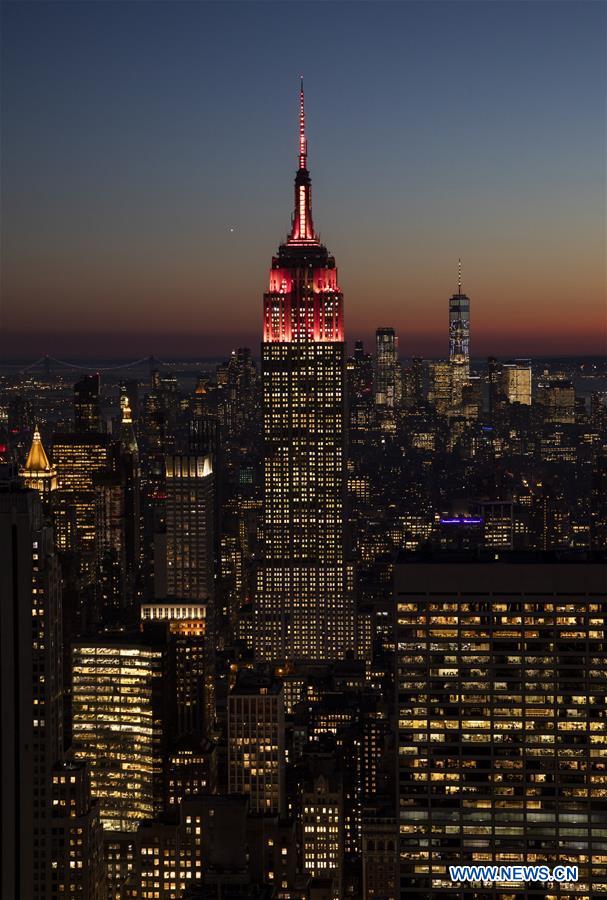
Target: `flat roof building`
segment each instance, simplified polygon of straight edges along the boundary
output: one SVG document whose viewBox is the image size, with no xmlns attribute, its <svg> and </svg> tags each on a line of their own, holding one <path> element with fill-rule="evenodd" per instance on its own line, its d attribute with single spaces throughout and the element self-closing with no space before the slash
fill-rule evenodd
<svg viewBox="0 0 607 900">
<path fill-rule="evenodd" d="M 607 890 L 607 635 L 607 572 L 604 558 L 576 555 L 490 553 L 476 559 L 447 553 L 404 556 L 395 569 L 398 705 L 398 784 L 400 847 L 400 896 L 468 898 L 479 886 L 451 883 L 449 865 L 501 864 L 578 865 L 579 882 L 558 887 L 558 898 L 594 897 Z M 490 895 L 497 898 L 538 896 L 536 883 L 492 887 Z"/>
</svg>

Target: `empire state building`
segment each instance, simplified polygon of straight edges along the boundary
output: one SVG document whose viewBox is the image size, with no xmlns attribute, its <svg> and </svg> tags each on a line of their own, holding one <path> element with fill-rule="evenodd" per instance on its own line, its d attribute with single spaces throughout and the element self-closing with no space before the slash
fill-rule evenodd
<svg viewBox="0 0 607 900">
<path fill-rule="evenodd" d="M 343 319 L 343 296 L 338 285 L 336 263 L 315 232 L 312 215 L 311 182 L 308 169 L 303 82 L 300 91 L 299 136 L 299 164 L 295 179 L 295 204 L 290 233 L 272 260 L 268 290 L 264 297 L 262 360 L 264 471 L 263 562 L 258 577 L 255 606 L 255 649 L 257 658 L 276 661 L 337 659 L 354 647 L 353 572 L 345 557 L 345 455 L 346 451 L 345 354 Z"/>
</svg>

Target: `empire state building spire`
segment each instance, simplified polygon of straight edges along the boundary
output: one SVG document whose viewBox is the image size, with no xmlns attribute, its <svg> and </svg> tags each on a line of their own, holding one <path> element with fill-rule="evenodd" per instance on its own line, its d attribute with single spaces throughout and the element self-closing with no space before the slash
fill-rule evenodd
<svg viewBox="0 0 607 900">
<path fill-rule="evenodd" d="M 305 130 L 305 114 L 303 76 L 302 75 L 300 85 L 299 138 L 299 166 L 295 179 L 295 206 L 290 234 L 288 238 L 288 244 L 302 244 L 310 242 L 318 243 L 318 239 L 314 231 L 311 203 L 311 181 L 307 166 L 307 142 Z"/>
<path fill-rule="evenodd" d="M 304 97 L 303 74 L 300 80 L 300 104 L 299 127 L 299 169 L 307 170 L 307 141 L 305 133 L 305 112 Z"/>
</svg>

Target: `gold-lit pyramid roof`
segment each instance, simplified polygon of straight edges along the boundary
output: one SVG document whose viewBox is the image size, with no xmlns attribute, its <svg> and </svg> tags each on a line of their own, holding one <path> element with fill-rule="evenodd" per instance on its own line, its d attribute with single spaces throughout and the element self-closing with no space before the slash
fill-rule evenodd
<svg viewBox="0 0 607 900">
<path fill-rule="evenodd" d="M 38 428 L 35 427 L 32 444 L 25 463 L 24 472 L 29 473 L 37 472 L 35 473 L 50 471 L 51 467 L 47 456 L 43 446 Z"/>
</svg>

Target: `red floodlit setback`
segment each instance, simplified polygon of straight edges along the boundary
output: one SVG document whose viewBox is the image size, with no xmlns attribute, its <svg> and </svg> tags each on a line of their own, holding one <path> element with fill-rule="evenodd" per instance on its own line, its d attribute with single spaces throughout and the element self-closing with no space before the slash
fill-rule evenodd
<svg viewBox="0 0 607 900">
<path fill-rule="evenodd" d="M 311 203 L 311 181 L 307 166 L 307 149 L 303 81 L 302 77 L 300 89 L 299 128 L 299 166 L 295 179 L 295 200 L 291 231 L 286 242 L 280 249 L 278 258 L 273 260 L 269 288 L 264 300 L 264 342 L 288 342 L 297 341 L 340 342 L 344 340 L 342 303 L 343 299 L 337 281 L 337 273 L 333 259 L 329 257 L 314 230 Z M 309 256 L 305 251 L 309 248 Z"/>
</svg>

